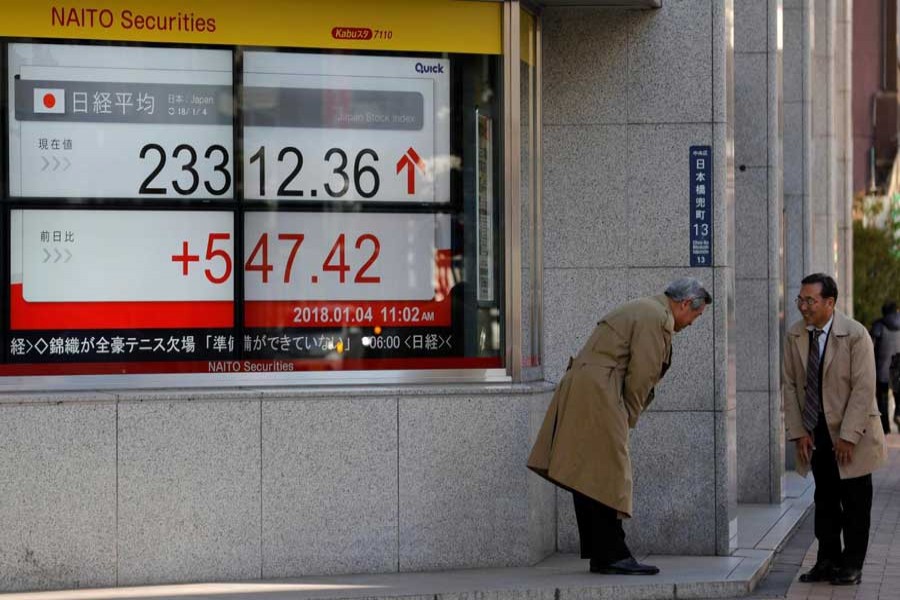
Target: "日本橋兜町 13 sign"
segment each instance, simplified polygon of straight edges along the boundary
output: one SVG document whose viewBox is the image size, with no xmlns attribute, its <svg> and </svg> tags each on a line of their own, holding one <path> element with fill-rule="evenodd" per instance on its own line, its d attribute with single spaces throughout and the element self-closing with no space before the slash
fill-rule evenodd
<svg viewBox="0 0 900 600">
<path fill-rule="evenodd" d="M 710 146 L 691 146 L 689 151 L 690 227 L 690 263 L 692 267 L 707 267 L 712 266 L 713 258 L 713 201 L 712 170 L 711 166 L 712 155 Z"/>
</svg>

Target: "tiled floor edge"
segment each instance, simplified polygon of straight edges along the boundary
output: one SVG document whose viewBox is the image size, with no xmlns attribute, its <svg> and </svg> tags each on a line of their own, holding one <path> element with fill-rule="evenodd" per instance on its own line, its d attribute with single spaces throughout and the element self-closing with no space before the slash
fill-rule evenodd
<svg viewBox="0 0 900 600">
<path fill-rule="evenodd" d="M 676 583 L 673 598 L 680 600 L 695 600 L 715 598 L 732 598 L 746 595 L 753 591 L 750 581 L 740 580 L 735 580 L 731 581 L 689 582 Z"/>
<path fill-rule="evenodd" d="M 762 562 L 760 566 L 750 577 L 747 593 L 753 592 L 759 584 L 766 576 L 769 572 L 774 564 L 774 559 L 776 552 L 772 551 Z"/>
<path fill-rule="evenodd" d="M 813 507 L 813 495 L 814 487 L 797 500 L 791 508 L 783 514 L 781 518 L 771 527 L 769 531 L 757 544 L 754 548 L 758 549 L 779 551 L 790 538 L 804 518 Z"/>
<path fill-rule="evenodd" d="M 648 584 L 571 587 L 556 589 L 556 600 L 672 600 L 678 598 L 676 590 L 676 584 L 672 583 L 657 584 L 649 583 Z M 508 600 L 498 598 L 495 600 Z"/>
</svg>

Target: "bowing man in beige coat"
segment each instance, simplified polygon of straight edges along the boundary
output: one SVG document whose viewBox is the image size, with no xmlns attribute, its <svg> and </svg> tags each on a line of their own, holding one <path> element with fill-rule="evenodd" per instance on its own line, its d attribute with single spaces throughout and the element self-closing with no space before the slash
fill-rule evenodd
<svg viewBox="0 0 900 600">
<path fill-rule="evenodd" d="M 713 300 L 697 279 L 683 278 L 672 282 L 663 295 L 639 299 L 621 306 L 602 318 L 578 355 L 570 360 L 569 368 L 557 387 L 528 462 L 528 467 L 551 482 L 572 492 L 580 537 L 582 558 L 590 558 L 590 572 L 617 574 L 658 574 L 656 566 L 637 564 L 626 544 L 621 519 L 632 517 L 632 475 L 628 444 L 629 433 L 654 397 L 654 388 L 670 365 L 672 334 L 690 325 Z"/>
<path fill-rule="evenodd" d="M 805 476 L 811 468 L 816 483 L 814 528 L 819 544 L 816 565 L 799 579 L 804 582 L 827 581 L 836 585 L 859 584 L 867 549 L 873 489 L 871 473 L 883 464 L 886 458 L 885 440 L 875 396 L 876 373 L 872 343 L 865 326 L 834 309 L 838 291 L 834 278 L 817 272 L 803 279 L 796 303 L 803 318 L 788 329 L 784 345 L 783 394 L 787 438 L 796 442 L 798 472 Z"/>
</svg>

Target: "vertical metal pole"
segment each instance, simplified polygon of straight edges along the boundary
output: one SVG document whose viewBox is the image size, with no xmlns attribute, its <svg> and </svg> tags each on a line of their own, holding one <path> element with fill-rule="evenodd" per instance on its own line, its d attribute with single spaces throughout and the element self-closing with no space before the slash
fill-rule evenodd
<svg viewBox="0 0 900 600">
<path fill-rule="evenodd" d="M 542 191 L 543 187 L 542 132 L 542 22 L 539 12 L 535 17 L 535 66 L 534 121 L 532 125 L 534 132 L 533 162 L 534 168 L 533 188 L 534 208 L 534 224 L 533 235 L 534 259 L 533 280 L 534 298 L 532 335 L 536 336 L 537 342 L 535 352 L 540 361 L 540 368 L 543 373 L 543 259 Z"/>
<path fill-rule="evenodd" d="M 505 251 L 506 357 L 507 371 L 513 381 L 521 381 L 522 374 L 521 273 L 521 221 L 520 198 L 521 185 L 520 67 L 520 6 L 517 0 L 504 3 L 504 30 L 503 34 L 504 50 L 504 179 Z"/>
</svg>

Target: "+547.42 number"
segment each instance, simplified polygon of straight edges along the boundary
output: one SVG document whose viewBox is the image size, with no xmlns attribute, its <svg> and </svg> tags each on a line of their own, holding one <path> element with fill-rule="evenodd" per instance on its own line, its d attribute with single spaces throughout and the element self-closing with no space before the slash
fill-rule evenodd
<svg viewBox="0 0 900 600">
<path fill-rule="evenodd" d="M 363 233 L 354 239 L 340 232 L 321 265 L 321 273 L 337 273 L 337 281 L 341 284 L 351 282 L 355 284 L 381 284 L 381 277 L 370 272 L 379 257 L 381 246 L 379 238 L 372 233 Z M 270 275 L 277 267 L 269 261 L 270 243 L 284 244 L 288 251 L 286 260 L 282 266 L 281 281 L 285 284 L 291 284 L 294 264 L 305 238 L 303 233 L 280 233 L 273 235 L 261 233 L 244 265 L 244 270 L 249 273 L 259 273 L 263 284 L 270 283 Z M 202 260 L 206 266 L 203 272 L 209 283 L 224 284 L 230 278 L 233 268 L 231 254 L 221 245 L 230 241 L 231 233 L 210 233 L 207 238 L 206 253 Z M 184 240 L 180 254 L 171 255 L 172 263 L 181 263 L 182 276 L 189 277 L 192 263 L 201 263 L 201 254 L 191 254 L 189 241 Z M 354 249 L 354 263 L 360 264 L 355 270 L 348 262 L 348 244 Z M 319 273 L 314 273 L 309 280 L 313 283 L 319 283 Z"/>
</svg>

